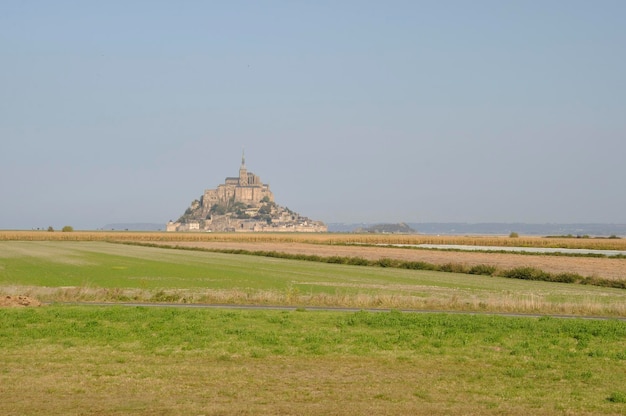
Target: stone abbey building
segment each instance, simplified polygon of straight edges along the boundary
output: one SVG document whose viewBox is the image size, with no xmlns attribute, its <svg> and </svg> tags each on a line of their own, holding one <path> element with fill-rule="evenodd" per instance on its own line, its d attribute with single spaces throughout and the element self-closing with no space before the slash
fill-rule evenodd
<svg viewBox="0 0 626 416">
<path fill-rule="evenodd" d="M 274 203 L 274 197 L 267 184 L 262 183 L 260 177 L 251 172 L 248 172 L 245 163 L 245 155 L 243 155 L 238 177 L 226 177 L 224 184 L 219 185 L 216 189 L 211 189 L 205 190 L 202 199 L 203 206 L 211 207 L 216 204 L 227 205 L 239 202 L 244 204 L 258 206 L 264 199 Z"/>
<path fill-rule="evenodd" d="M 260 177 L 247 170 L 245 163 L 245 156 L 243 153 L 238 177 L 227 177 L 224 182 L 215 189 L 206 189 L 199 200 L 194 200 L 191 205 L 176 222 L 170 221 L 166 226 L 166 231 L 186 231 L 251 232 L 255 231 L 270 232 L 327 232 L 327 227 L 323 222 L 313 221 L 275 203 L 273 194 L 268 184 L 262 183 Z"/>
</svg>

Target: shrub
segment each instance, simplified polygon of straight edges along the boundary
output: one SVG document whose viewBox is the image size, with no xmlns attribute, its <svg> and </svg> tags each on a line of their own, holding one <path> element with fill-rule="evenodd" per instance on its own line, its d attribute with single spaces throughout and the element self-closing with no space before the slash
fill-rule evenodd
<svg viewBox="0 0 626 416">
<path fill-rule="evenodd" d="M 67 225 L 62 228 L 62 232 L 73 232 L 74 230 L 72 226 L 68 225 Z"/>
<path fill-rule="evenodd" d="M 159 291 L 153 295 L 151 300 L 157 302 L 177 302 L 180 300 L 180 296 L 176 294 L 169 294 L 162 290 Z"/>
<path fill-rule="evenodd" d="M 443 272 L 458 273 L 467 273 L 467 270 L 465 266 L 459 263 L 447 263 L 440 266 L 439 265 L 439 270 Z"/>
<path fill-rule="evenodd" d="M 519 236 L 520 235 L 516 232 L 511 232 L 509 235 L 510 238 L 518 238 Z"/>
<path fill-rule="evenodd" d="M 533 280 L 550 281 L 552 276 L 548 273 L 541 270 L 530 267 L 518 267 L 513 269 L 503 272 L 503 276 L 508 278 L 512 278 L 526 280 Z"/>
<path fill-rule="evenodd" d="M 485 275 L 489 276 L 494 275 L 497 269 L 496 266 L 483 264 L 479 264 L 481 265 L 476 265 L 470 268 L 468 272 L 470 274 L 481 275 Z"/>
<path fill-rule="evenodd" d="M 437 266 L 433 264 L 425 262 L 419 261 L 406 261 L 408 262 L 403 262 L 400 266 L 401 268 L 413 270 L 437 270 Z"/>
<path fill-rule="evenodd" d="M 394 262 L 392 259 L 388 258 L 381 258 L 375 263 L 380 267 L 394 267 Z"/>
<path fill-rule="evenodd" d="M 552 277 L 551 281 L 563 283 L 574 283 L 578 281 L 582 280 L 582 276 L 579 275 L 575 273 L 561 273 Z"/>
<path fill-rule="evenodd" d="M 370 264 L 369 260 L 359 257 L 352 257 L 348 259 L 347 264 L 354 265 L 366 266 Z"/>
<path fill-rule="evenodd" d="M 327 257 L 326 260 L 327 263 L 340 264 L 345 264 L 347 261 L 347 259 L 343 257 L 337 256 L 330 256 L 332 257 Z"/>
</svg>

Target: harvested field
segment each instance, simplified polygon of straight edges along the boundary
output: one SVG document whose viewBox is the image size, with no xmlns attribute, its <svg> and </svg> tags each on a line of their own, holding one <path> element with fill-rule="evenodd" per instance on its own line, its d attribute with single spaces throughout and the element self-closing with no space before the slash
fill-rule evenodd
<svg viewBox="0 0 626 416">
<path fill-rule="evenodd" d="M 218 233 L 126 232 L 87 231 L 65 232 L 25 231 L 0 231 L 0 241 L 18 240 L 27 241 L 101 241 L 172 242 L 231 242 L 254 243 L 300 243 L 330 245 L 339 244 L 363 244 L 367 245 L 384 244 L 436 244 L 514 247 L 535 247 L 608 250 L 626 250 L 626 238 L 611 239 L 607 238 L 566 238 L 527 236 L 516 238 L 501 236 L 440 236 L 416 234 L 381 234 L 333 233 Z"/>
<path fill-rule="evenodd" d="M 473 266 L 482 264 L 495 266 L 500 269 L 512 269 L 518 267 L 531 267 L 553 273 L 575 273 L 585 276 L 591 276 L 617 280 L 626 280 L 626 259 L 579 257 L 505 253 L 466 252 L 384 247 L 332 245 L 297 243 L 245 242 L 216 241 L 212 242 L 182 242 L 175 242 L 175 246 L 220 250 L 274 251 L 292 254 L 316 255 L 324 257 L 336 256 L 347 257 L 360 257 L 371 260 L 386 258 L 407 261 L 420 261 L 439 265 L 451 263 L 456 263 L 468 266 Z M 163 242 L 164 246 L 172 243 Z"/>
</svg>

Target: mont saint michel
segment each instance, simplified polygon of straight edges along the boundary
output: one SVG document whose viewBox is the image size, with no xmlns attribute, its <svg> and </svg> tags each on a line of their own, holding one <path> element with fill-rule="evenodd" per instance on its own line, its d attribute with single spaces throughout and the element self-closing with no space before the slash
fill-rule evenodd
<svg viewBox="0 0 626 416">
<path fill-rule="evenodd" d="M 245 162 L 245 156 L 243 153 L 238 177 L 227 177 L 223 184 L 218 185 L 216 189 L 206 189 L 200 199 L 194 200 L 184 213 L 176 222 L 170 221 L 166 226 L 166 231 L 247 232 L 327 232 L 327 226 L 322 222 L 312 220 L 276 203 L 269 185 L 262 182 L 260 177 L 247 170 Z"/>
</svg>

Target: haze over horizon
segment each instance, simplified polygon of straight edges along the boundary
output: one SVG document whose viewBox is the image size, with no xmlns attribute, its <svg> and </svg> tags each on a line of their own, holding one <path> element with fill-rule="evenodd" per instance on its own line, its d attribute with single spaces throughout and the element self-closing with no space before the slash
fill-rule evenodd
<svg viewBox="0 0 626 416">
<path fill-rule="evenodd" d="M 108 223 L 163 223 L 178 218 L 195 198 L 237 173 L 244 145 L 248 169 L 270 185 L 277 202 L 317 221 L 354 223 L 413 222 L 626 223 L 626 75 L 625 2 L 617 0 L 581 1 L 465 1 L 211 2 L 137 2 L 7 1 L 0 3 L 0 196 L 0 230 L 72 225 L 75 229 L 97 229 Z"/>
</svg>

